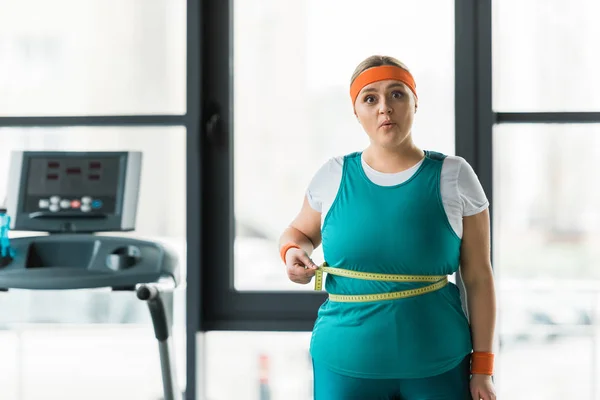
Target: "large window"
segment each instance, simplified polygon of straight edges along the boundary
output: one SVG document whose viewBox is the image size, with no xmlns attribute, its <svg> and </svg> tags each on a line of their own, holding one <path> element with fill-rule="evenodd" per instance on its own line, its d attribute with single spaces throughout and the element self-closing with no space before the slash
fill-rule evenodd
<svg viewBox="0 0 600 400">
<path fill-rule="evenodd" d="M 381 1 L 368 3 L 313 1 L 282 5 L 276 2 L 234 2 L 230 9 L 221 2 L 206 2 L 214 17 L 207 21 L 206 33 L 221 32 L 213 44 L 207 44 L 207 91 L 214 119 L 210 119 L 205 182 L 204 241 L 202 292 L 206 294 L 199 318 L 204 329 L 309 331 L 323 298 L 308 292 L 310 287 L 289 283 L 276 251 L 277 237 L 301 207 L 302 197 L 313 174 L 328 158 L 362 148 L 368 142 L 352 115 L 347 93 L 349 78 L 355 65 L 367 55 L 386 52 L 405 61 L 416 74 L 421 103 L 414 130 L 418 145 L 465 157 L 473 165 L 491 201 L 494 264 L 498 297 L 498 335 L 500 347 L 496 380 L 499 398 L 598 399 L 598 256 L 599 196 L 594 186 L 600 117 L 595 89 L 599 82 L 595 72 L 598 56 L 593 47 L 599 29 L 594 19 L 598 7 L 593 0 L 562 1 L 496 1 L 460 0 L 423 5 Z M 267 333 L 238 336 L 245 352 L 233 373 L 244 376 L 250 397 L 259 399 L 262 342 L 291 341 L 285 352 L 301 352 L 307 344 L 288 331 L 275 338 Z M 225 349 L 226 333 L 209 333 L 205 341 L 208 355 Z M 231 393 L 212 382 L 207 387 L 214 398 L 226 398 Z M 222 371 L 222 360 L 208 358 L 208 371 Z M 283 376 L 275 385 L 294 385 Z M 318 250 L 314 261 L 323 261 Z M 295 396 L 282 390 L 281 396 Z"/>
<path fill-rule="evenodd" d="M 595 160 L 600 156 L 600 125 L 555 125 L 507 124 L 498 126 L 494 132 L 494 161 L 495 209 L 494 250 L 499 292 L 499 329 L 501 344 L 499 379 L 500 397 L 519 399 L 535 395 L 545 399 L 561 399 L 565 398 L 592 399 L 600 369 L 596 350 L 599 339 L 597 323 L 600 309 L 600 250 L 598 243 L 600 236 L 600 192 L 592 184 L 596 174 Z M 536 372 L 529 374 L 520 368 L 525 365 Z"/>
<path fill-rule="evenodd" d="M 600 87 L 600 77 L 597 73 L 597 66 L 600 61 L 600 54 L 597 50 L 597 39 L 600 35 L 600 26 L 597 22 L 597 17 L 600 10 L 600 3 L 594 0 L 577 0 L 566 2 L 559 0 L 495 0 L 493 4 L 493 38 L 494 57 L 493 92 L 494 110 L 499 111 L 533 112 L 538 111 L 600 111 L 600 97 L 594 89 Z"/>
<path fill-rule="evenodd" d="M 211 140 L 206 154 L 213 174 L 208 180 L 206 192 L 219 199 L 207 210 L 206 247 L 210 252 L 205 262 L 207 303 L 204 315 L 209 329 L 241 330 L 237 332 L 209 332 L 200 341 L 204 389 L 207 397 L 216 400 L 242 397 L 249 400 L 276 399 L 309 400 L 312 396 L 312 366 L 308 352 L 310 332 L 264 332 L 268 329 L 309 331 L 321 297 L 314 299 L 308 292 L 292 298 L 289 292 L 310 291 L 312 286 L 292 284 L 287 278 L 277 251 L 277 238 L 299 210 L 309 181 L 318 168 L 330 158 L 361 149 L 368 145 L 368 139 L 353 115 L 349 95 L 350 78 L 356 65 L 371 54 L 384 54 L 394 56 L 406 63 L 415 75 L 420 103 L 413 132 L 419 147 L 455 154 L 454 65 L 454 4 L 442 0 L 426 5 L 379 0 L 365 7 L 363 2 L 307 1 L 282 4 L 276 1 L 261 0 L 257 2 L 234 1 L 231 10 L 214 9 L 213 15 L 232 14 L 232 40 L 221 37 L 224 43 L 232 43 L 230 60 L 215 43 L 214 53 L 221 63 L 231 61 L 233 75 L 223 74 L 223 66 L 214 61 L 215 91 L 210 100 L 220 95 L 223 103 L 232 105 L 231 162 Z M 230 237 L 223 231 L 227 220 L 235 230 L 233 256 L 228 264 L 226 241 Z M 232 200 L 235 220 L 230 222 L 226 199 Z M 223 96 L 225 86 L 231 86 L 232 99 Z M 323 261 L 320 247 L 314 254 L 315 262 Z M 222 171 L 231 164 L 233 168 L 231 175 Z M 215 218 L 215 210 L 222 213 L 222 219 Z M 228 186 L 227 179 L 231 179 L 232 198 Z M 237 385 L 226 384 L 233 378 Z M 263 332 L 246 332 L 257 328 Z"/>
<path fill-rule="evenodd" d="M 499 398 L 522 399 L 529 398 L 558 399 L 571 398 L 595 400 L 599 394 L 600 354 L 597 349 L 600 338 L 600 271 L 598 242 L 600 238 L 600 193 L 596 188 L 596 160 L 600 155 L 600 113 L 596 89 L 600 84 L 596 71 L 599 58 L 593 47 L 599 32 L 595 17 L 600 9 L 596 1 L 578 0 L 568 4 L 558 1 L 503 1 L 493 1 L 493 104 L 497 123 L 492 132 L 480 133 L 480 140 L 487 142 L 493 150 L 493 161 L 487 161 L 493 169 L 493 245 L 498 293 L 500 349 L 498 375 Z"/>
<path fill-rule="evenodd" d="M 0 205 L 5 203 L 10 152 L 14 150 L 101 151 L 142 151 L 142 174 L 135 232 L 107 232 L 102 235 L 122 235 L 165 243 L 176 252 L 185 283 L 187 257 L 186 233 L 188 229 L 187 203 L 188 167 L 186 162 L 189 138 L 197 135 L 196 118 L 187 118 L 186 71 L 186 4 L 185 0 L 167 1 L 85 1 L 59 0 L 51 3 L 35 0 L 24 2 L 0 0 L 0 167 Z M 162 398 L 161 368 L 157 344 L 147 306 L 131 292 L 111 292 L 106 289 L 92 290 L 56 291 L 11 290 L 0 293 L 0 382 L 3 398 L 10 400 L 31 400 L 43 398 L 79 399 L 83 397 L 91 399 L 121 398 L 154 399 Z M 184 283 L 174 294 L 174 354 L 180 388 L 186 388 L 186 346 L 185 287 Z M 11 232 L 12 236 L 45 234 L 38 232 Z"/>
<path fill-rule="evenodd" d="M 356 64 L 368 55 L 382 53 L 399 57 L 416 73 L 421 103 L 413 135 L 420 146 L 462 156 L 473 165 L 491 201 L 495 269 L 499 302 L 498 335 L 500 347 L 496 380 L 500 396 L 513 399 L 573 397 L 572 384 L 577 384 L 576 398 L 592 399 L 597 394 L 597 327 L 598 311 L 596 257 L 597 195 L 588 188 L 594 172 L 595 126 L 576 123 L 600 120 L 598 114 L 581 113 L 597 109 L 593 94 L 595 55 L 588 51 L 596 29 L 589 19 L 594 3 L 579 1 L 568 7 L 558 3 L 457 0 L 454 4 L 401 5 L 380 0 L 365 7 L 356 3 L 302 2 L 284 7 L 275 2 L 234 2 L 233 9 L 210 3 L 216 17 L 209 22 L 209 33 L 221 24 L 232 25 L 208 51 L 208 95 L 217 115 L 225 116 L 226 146 L 211 133 L 207 165 L 212 169 L 205 187 L 216 199 L 206 198 L 204 248 L 211 249 L 203 259 L 206 270 L 202 288 L 208 299 L 200 317 L 207 330 L 310 330 L 316 310 L 322 299 L 308 292 L 311 287 L 289 283 L 276 250 L 278 236 L 297 212 L 311 177 L 327 159 L 362 148 L 368 141 L 353 117 L 347 94 L 349 78 Z M 249 396 L 259 399 L 262 341 L 290 340 L 289 352 L 306 350 L 292 333 L 280 333 L 277 339 L 264 332 L 239 336 L 240 343 L 250 343 L 234 374 L 243 375 L 256 391 Z M 207 354 L 216 354 L 226 333 L 209 333 L 205 341 Z M 207 386 L 212 397 L 226 398 L 230 391 L 212 383 Z M 543 122 L 550 120 L 564 125 L 503 125 L 494 123 Z M 208 357 L 208 371 L 217 371 L 224 361 Z M 525 373 L 523 366 L 534 366 L 535 372 Z M 315 262 L 323 261 L 319 250 L 315 251 Z M 284 377 L 275 385 L 288 385 Z M 577 115 L 560 113 L 575 110 Z"/>
<path fill-rule="evenodd" d="M 415 76 L 419 95 L 419 108 L 414 125 L 413 133 L 416 143 L 423 148 L 454 154 L 454 3 L 443 0 L 425 3 L 402 3 L 391 0 L 370 1 L 368 8 L 362 1 L 313 0 L 282 3 L 274 0 L 233 1 L 233 63 L 234 191 L 236 226 L 234 287 L 238 290 L 310 290 L 310 285 L 305 286 L 292 283 L 287 278 L 276 249 L 278 237 L 300 209 L 305 191 L 311 178 L 320 166 L 330 158 L 362 149 L 368 145 L 368 139 L 353 114 L 349 93 L 350 78 L 356 65 L 366 57 L 376 54 L 391 55 L 406 63 Z M 313 257 L 316 262 L 324 261 L 319 247 Z"/>
<path fill-rule="evenodd" d="M 0 111 L 0 115 L 36 116 L 45 115 L 88 115 L 181 114 L 185 112 L 185 1 L 93 0 L 82 2 L 75 0 L 60 0 L 49 2 L 41 0 L 18 1 L 0 0 Z"/>
</svg>

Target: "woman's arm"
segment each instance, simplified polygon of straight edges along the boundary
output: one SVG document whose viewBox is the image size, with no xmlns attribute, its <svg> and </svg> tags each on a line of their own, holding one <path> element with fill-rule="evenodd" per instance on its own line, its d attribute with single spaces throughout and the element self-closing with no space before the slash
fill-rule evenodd
<svg viewBox="0 0 600 400">
<path fill-rule="evenodd" d="M 292 242 L 298 245 L 310 256 L 315 248 L 319 246 L 321 242 L 321 213 L 317 211 L 313 210 L 305 196 L 301 210 L 295 218 L 280 236 L 279 245 L 280 250 L 286 243 Z"/>
<path fill-rule="evenodd" d="M 493 274 L 491 265 L 489 212 L 487 209 L 475 215 L 463 218 L 463 234 L 461 252 L 461 274 L 467 294 L 467 300 L 473 344 L 473 351 L 478 352 L 493 352 L 493 346 L 496 317 L 496 301 Z"/>
<path fill-rule="evenodd" d="M 310 282 L 316 271 L 317 265 L 311 260 L 310 256 L 315 248 L 321 243 L 320 224 L 320 220 L 321 216 L 320 212 L 313 210 L 305 196 L 304 202 L 301 210 L 289 227 L 285 229 L 280 238 L 279 243 L 279 249 L 282 260 L 286 265 L 288 277 L 293 282 L 301 284 L 306 284 Z"/>
</svg>

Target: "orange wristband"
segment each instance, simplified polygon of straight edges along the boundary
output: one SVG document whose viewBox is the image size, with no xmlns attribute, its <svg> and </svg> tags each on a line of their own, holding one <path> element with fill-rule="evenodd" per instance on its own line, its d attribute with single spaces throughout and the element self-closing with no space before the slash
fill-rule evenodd
<svg viewBox="0 0 600 400">
<path fill-rule="evenodd" d="M 489 352 L 473 352 L 471 356 L 471 374 L 493 375 L 494 363 L 494 354 Z"/>
<path fill-rule="evenodd" d="M 286 254 L 289 249 L 293 248 L 302 249 L 298 245 L 292 242 L 288 242 L 281 248 L 280 253 L 282 260 L 284 264 L 286 263 L 286 259 L 285 258 Z"/>
</svg>

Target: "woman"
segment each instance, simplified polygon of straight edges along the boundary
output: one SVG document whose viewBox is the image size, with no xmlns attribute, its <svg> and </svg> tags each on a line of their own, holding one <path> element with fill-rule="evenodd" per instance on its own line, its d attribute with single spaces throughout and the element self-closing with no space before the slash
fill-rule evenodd
<svg viewBox="0 0 600 400">
<path fill-rule="evenodd" d="M 492 381 L 493 361 L 492 347 L 495 324 L 495 297 L 491 265 L 488 202 L 476 175 L 464 159 L 419 149 L 413 142 L 411 128 L 418 102 L 414 80 L 407 67 L 393 57 L 373 56 L 360 63 L 353 75 L 350 89 L 355 115 L 370 139 L 370 145 L 363 151 L 331 159 L 315 175 L 308 188 L 301 211 L 280 238 L 280 252 L 290 280 L 304 285 L 327 271 L 326 287 L 329 297 L 319 309 L 311 340 L 314 374 L 315 400 L 382 399 L 422 400 L 434 399 L 461 400 L 491 400 L 496 398 Z M 470 323 L 463 312 L 458 288 L 447 280 L 447 276 L 457 272 L 458 266 L 467 292 Z M 311 253 L 322 242 L 326 264 L 319 268 L 310 258 Z"/>
</svg>

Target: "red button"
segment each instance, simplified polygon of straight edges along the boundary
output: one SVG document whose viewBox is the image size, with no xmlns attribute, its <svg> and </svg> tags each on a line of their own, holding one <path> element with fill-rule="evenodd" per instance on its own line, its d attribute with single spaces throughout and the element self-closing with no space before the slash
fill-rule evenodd
<svg viewBox="0 0 600 400">
<path fill-rule="evenodd" d="M 82 203 L 78 200 L 73 200 L 71 203 L 71 207 L 74 208 L 79 208 L 81 204 Z"/>
</svg>

